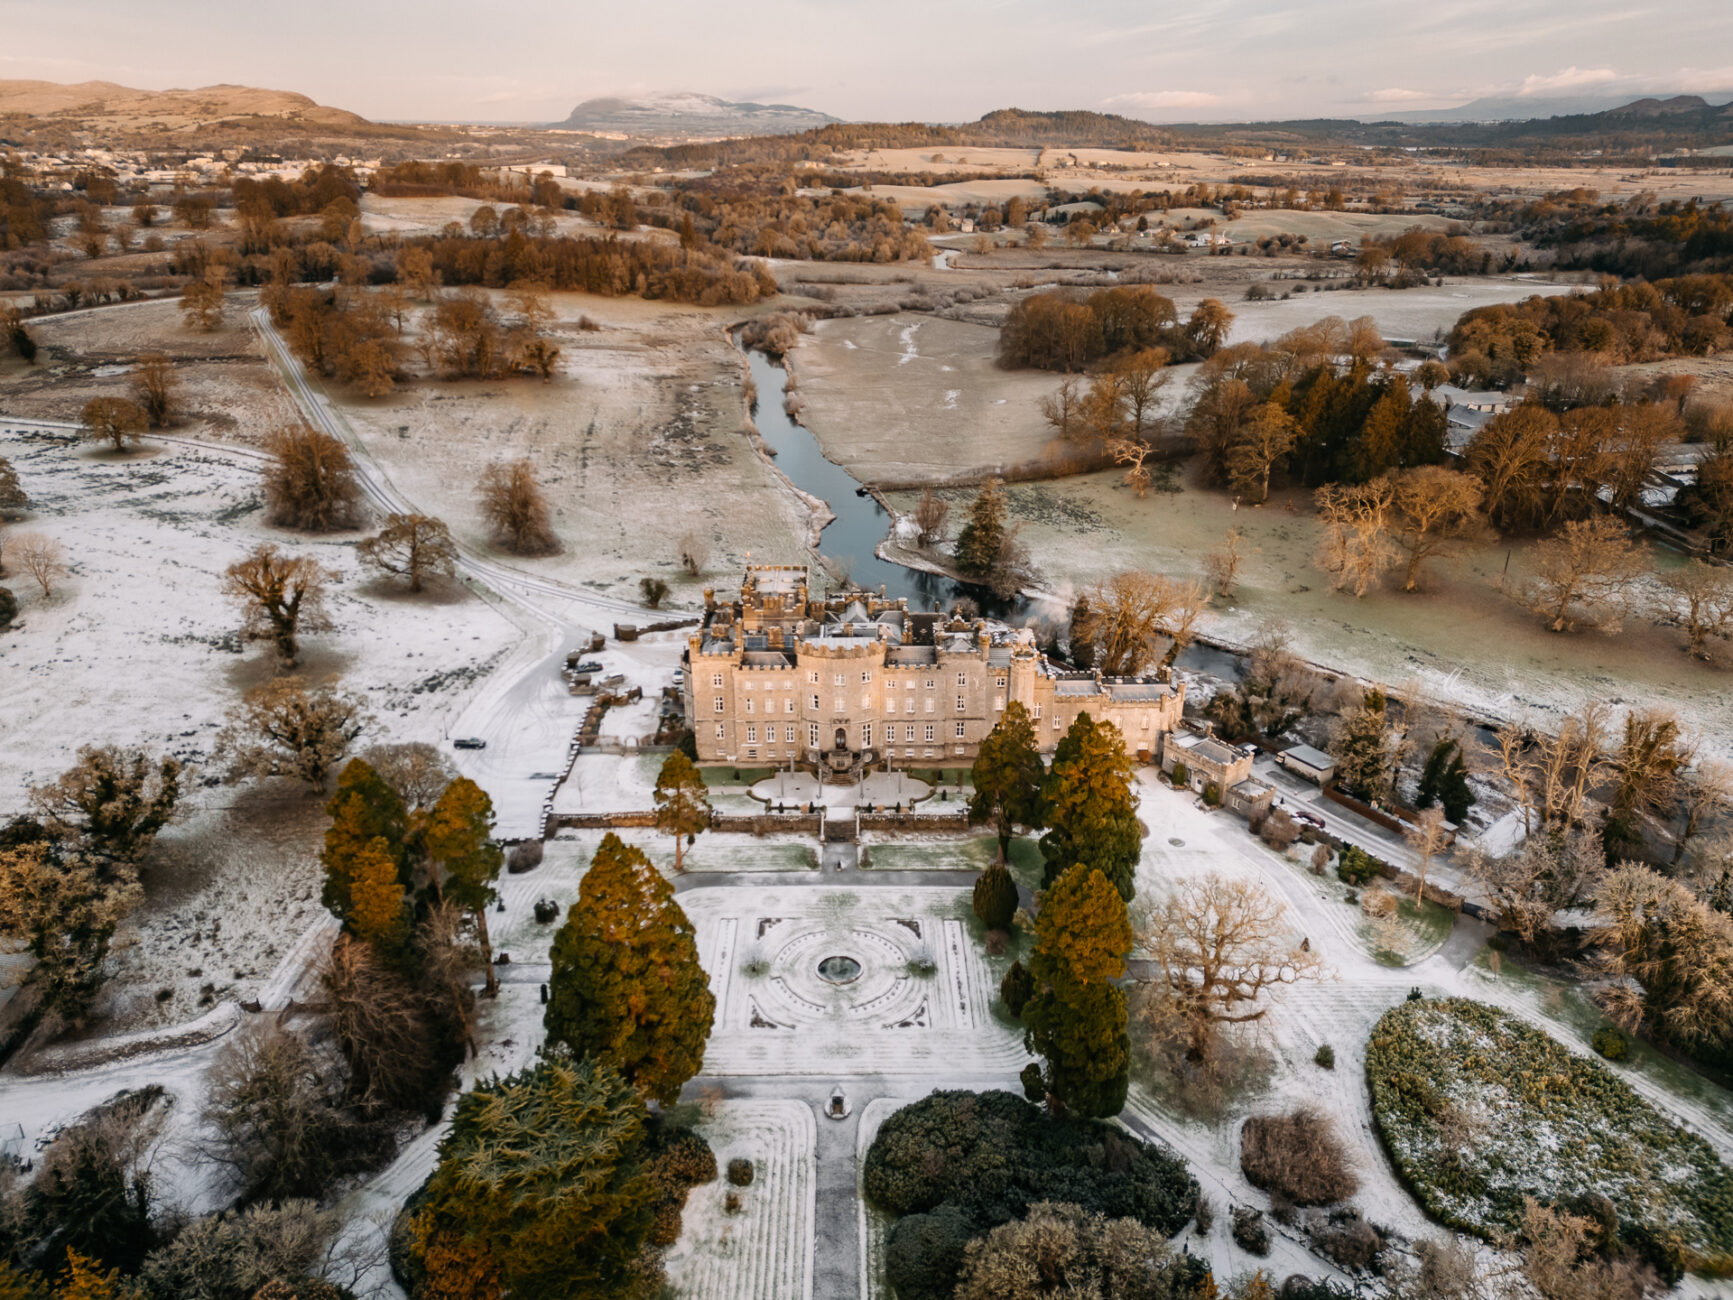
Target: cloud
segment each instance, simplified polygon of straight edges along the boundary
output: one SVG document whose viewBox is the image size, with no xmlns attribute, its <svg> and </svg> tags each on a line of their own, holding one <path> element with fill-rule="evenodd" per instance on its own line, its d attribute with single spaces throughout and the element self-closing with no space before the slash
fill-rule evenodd
<svg viewBox="0 0 1733 1300">
<path fill-rule="evenodd" d="M 1733 88 L 1733 65 L 1716 69 L 1699 70 L 1682 68 L 1669 87 L 1685 93 L 1724 92 Z"/>
<path fill-rule="evenodd" d="M 1515 92 L 1518 97 L 1540 96 L 1634 79 L 1609 68 L 1578 69 L 1574 65 L 1550 76 L 1532 75 L 1525 78 Z"/>
<path fill-rule="evenodd" d="M 1366 97 L 1367 102 L 1376 103 L 1387 103 L 1448 98 L 1437 93 L 1403 88 L 1388 88 L 1371 92 Z"/>
<path fill-rule="evenodd" d="M 1222 102 L 1222 97 L 1209 92 L 1177 90 L 1154 92 L 1134 92 L 1113 96 L 1102 101 L 1102 107 L 1110 109 L 1180 109 L 1210 107 Z"/>
</svg>

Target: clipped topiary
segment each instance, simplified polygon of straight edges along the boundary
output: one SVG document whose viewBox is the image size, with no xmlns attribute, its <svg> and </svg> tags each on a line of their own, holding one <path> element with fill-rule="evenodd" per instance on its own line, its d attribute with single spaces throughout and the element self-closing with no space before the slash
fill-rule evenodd
<svg viewBox="0 0 1733 1300">
<path fill-rule="evenodd" d="M 1016 883 L 1003 862 L 990 863 L 980 874 L 973 887 L 973 910 L 988 930 L 1005 930 L 1009 928 L 1018 904 L 1018 893 Z"/>
<path fill-rule="evenodd" d="M 1319 1046 L 1314 1057 L 1315 1064 L 1325 1069 L 1333 1070 L 1335 1063 L 1335 1053 L 1332 1045 L 1326 1043 Z"/>
<path fill-rule="evenodd" d="M 736 1187 L 745 1187 L 751 1185 L 754 1179 L 755 1169 L 752 1159 L 742 1157 L 733 1157 L 727 1164 L 727 1177 L 730 1184 Z"/>
<path fill-rule="evenodd" d="M 1592 1045 L 1595 1051 L 1605 1059 L 1616 1062 L 1625 1060 L 1629 1054 L 1630 1041 L 1624 1033 L 1612 1026 L 1604 1026 L 1595 1032 L 1592 1038 Z"/>
<path fill-rule="evenodd" d="M 1032 976 L 1020 961 L 1014 961 L 1001 980 L 1000 997 L 1013 1016 L 1021 1017 L 1024 1009 L 1034 993 L 1034 982 Z"/>
</svg>

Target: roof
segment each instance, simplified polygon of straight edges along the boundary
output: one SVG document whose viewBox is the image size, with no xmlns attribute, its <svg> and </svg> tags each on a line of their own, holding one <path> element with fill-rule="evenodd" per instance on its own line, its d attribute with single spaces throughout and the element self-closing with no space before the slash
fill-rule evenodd
<svg viewBox="0 0 1733 1300">
<path fill-rule="evenodd" d="M 1307 744 L 1298 744 L 1282 752 L 1282 757 L 1295 761 L 1317 770 L 1332 769 L 1336 764 L 1332 756 Z"/>
<path fill-rule="evenodd" d="M 930 646 L 909 646 L 893 648 L 887 652 L 886 661 L 887 666 L 929 666 L 937 663 L 937 648 Z"/>
<path fill-rule="evenodd" d="M 1152 701 L 1164 699 L 1170 692 L 1170 688 L 1161 683 L 1151 682 L 1122 682 L 1109 684 L 1107 688 L 1109 696 L 1116 701 Z"/>
<path fill-rule="evenodd" d="M 1231 787 L 1232 792 L 1248 799 L 1256 799 L 1273 792 L 1273 788 L 1262 782 L 1252 778 L 1247 778 Z"/>
</svg>

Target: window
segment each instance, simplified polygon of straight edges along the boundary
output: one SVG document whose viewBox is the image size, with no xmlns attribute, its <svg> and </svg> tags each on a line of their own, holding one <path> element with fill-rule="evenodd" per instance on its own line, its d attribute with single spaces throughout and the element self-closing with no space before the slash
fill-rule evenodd
<svg viewBox="0 0 1733 1300">
<path fill-rule="evenodd" d="M 1038 720 L 1042 717 L 1042 706 L 1036 703 L 1033 707 L 1033 719 Z"/>
<path fill-rule="evenodd" d="M 927 690 L 931 690 L 935 689 L 936 683 L 934 679 L 926 679 L 925 683 L 925 687 Z"/>
<path fill-rule="evenodd" d="M 966 723 L 962 721 L 958 721 L 955 725 L 955 737 L 960 740 L 966 738 Z"/>
<path fill-rule="evenodd" d="M 745 712 L 751 714 L 755 712 L 755 699 L 748 697 L 745 701 Z"/>
<path fill-rule="evenodd" d="M 872 700 L 870 692 L 863 692 L 860 698 L 860 706 L 862 710 L 867 710 L 872 708 Z"/>
<path fill-rule="evenodd" d="M 931 743 L 935 738 L 935 728 L 933 724 L 926 724 L 924 732 L 924 738 L 926 742 Z"/>
<path fill-rule="evenodd" d="M 812 748 L 817 748 L 819 741 L 819 728 L 817 723 L 808 723 L 808 745 Z"/>
<path fill-rule="evenodd" d="M 936 702 L 934 698 L 930 697 L 925 700 L 925 712 L 930 713 L 935 712 Z"/>
<path fill-rule="evenodd" d="M 809 673 L 809 681 L 813 684 L 819 683 L 820 677 L 817 670 L 814 670 Z"/>
<path fill-rule="evenodd" d="M 959 688 L 963 688 L 967 686 L 967 676 L 966 672 L 959 672 L 957 675 L 957 684 Z"/>
<path fill-rule="evenodd" d="M 846 674 L 837 672 L 834 676 L 833 685 L 838 686 L 846 685 Z"/>
<path fill-rule="evenodd" d="M 995 678 L 995 686 L 1002 689 L 1006 686 L 1006 678 L 1002 676 Z"/>
<path fill-rule="evenodd" d="M 1051 721 L 1051 728 L 1054 730 L 1061 730 L 1061 720 L 1059 716 L 1055 715 Z"/>
<path fill-rule="evenodd" d="M 747 757 L 750 759 L 757 757 L 757 747 L 749 747 L 747 750 Z"/>
<path fill-rule="evenodd" d="M 861 725 L 861 744 L 863 749 L 871 748 L 872 742 L 873 727 L 871 722 L 863 722 Z"/>
<path fill-rule="evenodd" d="M 913 691 L 916 685 L 915 681 L 911 678 L 905 682 L 905 689 Z"/>
<path fill-rule="evenodd" d="M 820 699 L 819 695 L 815 693 L 811 697 L 811 706 L 812 710 L 817 711 L 821 708 Z"/>
<path fill-rule="evenodd" d="M 714 698 L 713 703 L 713 709 L 714 713 L 721 714 L 725 712 L 725 702 L 723 698 L 719 696 Z"/>
<path fill-rule="evenodd" d="M 726 724 L 718 723 L 716 726 L 716 738 L 719 742 L 726 739 Z"/>
<path fill-rule="evenodd" d="M 712 683 L 713 687 L 720 688 L 723 684 L 723 675 L 720 673 L 714 673 L 712 677 Z"/>
<path fill-rule="evenodd" d="M 786 743 L 792 746 L 796 743 L 797 737 L 796 728 L 793 724 L 789 724 L 784 729 Z"/>
<path fill-rule="evenodd" d="M 746 740 L 748 744 L 755 744 L 757 740 L 757 727 L 754 725 L 748 725 L 746 729 Z"/>
<path fill-rule="evenodd" d="M 916 701 L 913 697 L 907 699 L 905 712 L 911 715 L 916 712 Z"/>
<path fill-rule="evenodd" d="M 965 711 L 966 705 L 964 696 L 960 695 L 956 697 L 956 709 L 959 713 Z"/>
<path fill-rule="evenodd" d="M 836 695 L 833 699 L 833 712 L 838 713 L 844 713 L 846 706 L 844 698 Z"/>
<path fill-rule="evenodd" d="M 904 739 L 908 742 L 913 742 L 916 738 L 916 727 L 911 724 L 905 727 Z"/>
<path fill-rule="evenodd" d="M 994 696 L 994 709 L 997 711 L 1003 711 L 1005 707 L 1004 697 L 1001 695 Z"/>
<path fill-rule="evenodd" d="M 870 683 L 872 680 L 872 673 L 869 671 L 862 671 L 860 677 L 862 683 Z"/>
<path fill-rule="evenodd" d="M 793 714 L 795 711 L 795 702 L 791 697 L 785 701 L 785 714 Z"/>
</svg>

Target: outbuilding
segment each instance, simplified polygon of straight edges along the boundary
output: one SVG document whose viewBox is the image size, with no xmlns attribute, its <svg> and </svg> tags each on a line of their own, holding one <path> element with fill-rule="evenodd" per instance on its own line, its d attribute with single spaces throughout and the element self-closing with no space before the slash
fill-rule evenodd
<svg viewBox="0 0 1733 1300">
<path fill-rule="evenodd" d="M 1275 755 L 1277 764 L 1323 786 L 1329 784 L 1333 777 L 1336 765 L 1334 759 L 1326 753 L 1308 744 L 1299 744 Z"/>
</svg>

